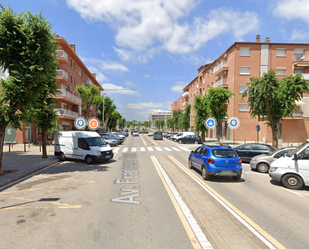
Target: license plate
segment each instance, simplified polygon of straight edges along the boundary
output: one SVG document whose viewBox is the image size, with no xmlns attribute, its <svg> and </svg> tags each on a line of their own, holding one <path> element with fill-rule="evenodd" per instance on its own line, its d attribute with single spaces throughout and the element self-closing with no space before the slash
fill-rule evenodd
<svg viewBox="0 0 309 249">
<path fill-rule="evenodd" d="M 111 158 L 111 155 L 107 155 L 106 158 Z"/>
<path fill-rule="evenodd" d="M 229 170 L 224 170 L 226 171 L 221 171 L 220 175 L 226 176 L 235 175 L 235 173 L 233 171 Z"/>
</svg>

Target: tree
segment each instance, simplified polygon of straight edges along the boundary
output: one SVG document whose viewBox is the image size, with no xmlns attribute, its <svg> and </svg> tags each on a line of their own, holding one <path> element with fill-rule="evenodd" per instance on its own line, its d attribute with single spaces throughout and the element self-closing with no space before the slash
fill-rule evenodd
<svg viewBox="0 0 309 249">
<path fill-rule="evenodd" d="M 0 4 L 0 67 L 9 72 L 9 78 L 0 80 L 0 173 L 2 173 L 2 164 L 5 129 L 9 123 L 16 129 L 21 129 L 21 123 L 29 119 L 29 112 L 48 91 L 48 85 L 41 79 L 46 77 L 50 79 L 50 72 L 56 60 L 55 53 L 55 36 L 51 30 L 51 24 L 45 20 L 42 14 L 34 15 L 28 11 L 14 14 L 11 8 L 5 8 Z"/>
<path fill-rule="evenodd" d="M 266 125 L 271 126 L 273 140 L 272 145 L 278 149 L 278 138 L 280 122 L 284 117 L 291 116 L 293 117 L 293 110 L 297 108 L 296 101 L 301 99 L 303 97 L 303 93 L 309 93 L 308 83 L 303 79 L 301 73 L 294 76 L 289 76 L 280 81 L 274 70 L 270 71 L 265 73 L 259 78 L 251 78 L 249 83 L 247 83 L 247 89 L 243 94 L 243 98 L 248 97 L 249 112 L 251 117 L 257 117 L 259 121 L 266 121 Z"/>
<path fill-rule="evenodd" d="M 191 109 L 191 105 L 187 105 L 184 112 L 180 115 L 179 122 L 180 123 L 179 126 L 186 131 L 189 129 L 190 125 L 190 117 Z"/>
<path fill-rule="evenodd" d="M 117 121 L 122 117 L 121 114 L 117 111 L 113 111 L 110 118 L 108 125 L 109 129 L 113 129 L 112 130 L 116 128 L 117 124 Z"/>
<path fill-rule="evenodd" d="M 206 97 L 208 104 L 209 111 L 211 116 L 215 118 L 217 122 L 217 144 L 220 144 L 220 138 L 222 135 L 222 122 L 227 116 L 227 106 L 229 102 L 229 99 L 233 96 L 233 92 L 232 92 L 228 89 L 217 87 L 213 88 L 210 88 Z"/>
<path fill-rule="evenodd" d="M 165 123 L 164 120 L 155 120 L 155 124 L 156 128 L 160 130 L 163 129 Z"/>
<path fill-rule="evenodd" d="M 98 103 L 99 99 L 102 98 L 99 94 L 100 92 L 99 87 L 94 85 L 87 86 L 82 84 L 81 84 L 76 87 L 76 93 L 77 91 L 80 95 L 82 103 L 81 105 L 82 109 L 82 115 L 87 121 L 89 117 L 89 113 L 91 113 L 91 106 L 96 105 L 94 104 Z"/>
<path fill-rule="evenodd" d="M 110 97 L 106 96 L 98 96 L 95 98 L 93 103 L 97 106 L 97 110 L 100 110 L 101 114 L 98 115 L 98 119 L 101 120 L 103 119 L 103 114 L 102 116 L 103 110 L 103 104 L 104 106 L 104 122 L 103 120 L 104 124 L 107 119 L 107 128 L 108 126 L 109 120 L 112 114 L 117 108 L 113 101 Z"/>
<path fill-rule="evenodd" d="M 207 130 L 206 126 L 205 125 L 205 121 L 209 116 L 209 109 L 207 99 L 205 94 L 203 97 L 197 95 L 194 100 L 195 118 L 195 129 L 198 133 L 201 132 L 203 142 L 205 139 L 205 133 Z"/>
<path fill-rule="evenodd" d="M 181 129 L 179 121 L 180 116 L 182 113 L 182 111 L 180 110 L 174 110 L 173 113 L 174 124 L 174 128 L 175 130 L 177 129 Z"/>
<path fill-rule="evenodd" d="M 172 129 L 173 132 L 174 130 L 174 124 L 175 126 L 174 122 L 174 118 L 171 118 L 167 119 L 167 120 L 166 124 L 168 128 Z"/>
</svg>

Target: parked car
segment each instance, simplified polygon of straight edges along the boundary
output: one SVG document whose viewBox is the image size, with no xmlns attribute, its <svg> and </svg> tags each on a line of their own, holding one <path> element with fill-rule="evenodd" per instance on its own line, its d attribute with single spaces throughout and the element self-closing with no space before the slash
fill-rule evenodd
<svg viewBox="0 0 309 249">
<path fill-rule="evenodd" d="M 280 148 L 267 155 L 259 155 L 255 156 L 251 159 L 250 164 L 251 169 L 257 170 L 258 171 L 262 173 L 268 173 L 270 166 L 271 163 L 277 159 L 283 156 L 288 154 L 296 148 L 294 147 L 286 147 L 284 148 Z"/>
<path fill-rule="evenodd" d="M 284 187 L 292 189 L 301 189 L 304 185 L 309 186 L 309 139 L 306 142 L 300 145 L 294 150 L 285 156 L 278 159 L 271 163 L 269 171 L 269 175 L 273 180 L 278 181 L 282 183 Z"/>
<path fill-rule="evenodd" d="M 192 143 L 197 144 L 201 144 L 203 143 L 201 138 L 199 136 L 195 135 L 186 135 L 186 136 L 179 138 L 178 141 L 180 144 L 190 144 Z"/>
<path fill-rule="evenodd" d="M 269 154 L 277 149 L 271 146 L 272 145 L 257 143 L 248 143 L 246 144 L 240 145 L 234 148 L 237 152 L 238 156 L 242 159 L 243 162 L 247 162 L 249 163 L 251 159 L 255 156 L 262 154 Z"/>
<path fill-rule="evenodd" d="M 173 138 L 174 141 L 178 142 L 179 139 L 187 135 L 194 135 L 194 132 L 181 132 L 179 133 L 175 136 Z"/>
<path fill-rule="evenodd" d="M 156 140 L 163 140 L 163 133 L 160 131 L 155 131 L 153 135 L 153 139 Z"/>
<path fill-rule="evenodd" d="M 203 146 L 198 147 L 195 151 L 191 151 L 188 159 L 189 169 L 195 168 L 200 171 L 201 171 L 203 179 L 206 180 L 210 179 L 211 176 L 231 176 L 235 180 L 240 180 L 242 172 L 242 160 L 238 156 L 234 149 L 220 146 L 201 145 Z"/>
<path fill-rule="evenodd" d="M 171 140 L 171 138 L 175 135 L 179 133 L 177 132 L 173 132 L 168 134 L 167 133 L 166 138 Z"/>
<path fill-rule="evenodd" d="M 133 131 L 132 132 L 132 136 L 139 136 L 139 131 L 135 130 Z"/>
<path fill-rule="evenodd" d="M 120 131 L 117 133 L 119 133 L 125 136 L 126 137 L 128 137 L 129 133 L 124 131 Z"/>
<path fill-rule="evenodd" d="M 153 136 L 154 132 L 153 131 L 149 131 L 148 134 L 148 136 Z"/>
<path fill-rule="evenodd" d="M 124 139 L 126 138 L 126 136 L 118 132 L 112 132 L 112 134 L 116 135 Z"/>
<path fill-rule="evenodd" d="M 116 139 L 112 138 L 106 134 L 107 135 L 102 135 L 100 134 L 103 139 L 111 146 L 117 146 L 119 143 Z"/>
<path fill-rule="evenodd" d="M 131 130 L 131 135 L 133 135 L 133 132 L 138 130 Z"/>
<path fill-rule="evenodd" d="M 118 141 L 118 144 L 122 144 L 124 140 L 124 139 L 114 134 L 110 133 L 107 133 L 103 134 L 104 136 L 106 134 L 107 135 L 112 139 L 114 139 Z"/>
</svg>

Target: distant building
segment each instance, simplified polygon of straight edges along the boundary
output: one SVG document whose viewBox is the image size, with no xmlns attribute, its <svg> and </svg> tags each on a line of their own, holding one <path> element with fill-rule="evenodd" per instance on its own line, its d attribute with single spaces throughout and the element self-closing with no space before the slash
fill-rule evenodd
<svg viewBox="0 0 309 249">
<path fill-rule="evenodd" d="M 148 119 L 150 122 L 150 126 L 151 128 L 155 128 L 155 121 L 158 120 L 164 120 L 166 126 L 166 122 L 170 117 L 171 119 L 171 111 L 165 110 L 165 111 L 161 109 L 155 109 L 157 110 L 153 110 L 151 114 L 150 114 Z"/>
</svg>

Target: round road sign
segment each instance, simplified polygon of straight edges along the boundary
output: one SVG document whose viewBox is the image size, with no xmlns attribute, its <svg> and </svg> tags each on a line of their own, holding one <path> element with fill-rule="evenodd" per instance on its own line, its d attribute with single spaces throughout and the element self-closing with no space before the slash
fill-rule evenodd
<svg viewBox="0 0 309 249">
<path fill-rule="evenodd" d="M 96 118 L 91 118 L 90 120 L 89 118 L 88 125 L 89 129 L 94 130 L 95 130 L 99 127 L 99 123 L 100 123 L 98 119 Z"/>
<path fill-rule="evenodd" d="M 236 117 L 230 117 L 228 120 L 228 125 L 230 129 L 236 129 L 238 128 L 240 124 L 240 120 Z"/>
<path fill-rule="evenodd" d="M 206 119 L 205 122 L 205 126 L 210 129 L 214 129 L 216 126 L 216 122 L 215 118 L 211 117 L 210 117 Z"/>
<path fill-rule="evenodd" d="M 76 117 L 74 124 L 76 129 L 81 130 L 85 128 L 86 126 L 86 120 L 84 118 L 80 117 L 78 117 L 77 119 Z"/>
</svg>

